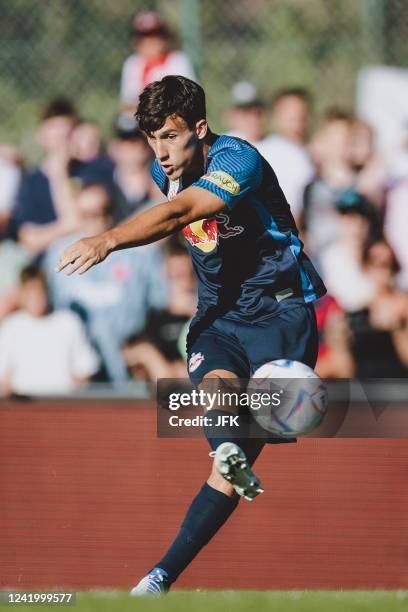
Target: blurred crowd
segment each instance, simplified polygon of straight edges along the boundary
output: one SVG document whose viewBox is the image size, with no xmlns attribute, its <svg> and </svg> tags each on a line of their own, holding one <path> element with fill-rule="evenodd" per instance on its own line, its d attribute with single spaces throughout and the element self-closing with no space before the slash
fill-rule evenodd
<svg viewBox="0 0 408 612">
<path fill-rule="evenodd" d="M 45 105 L 35 133 L 42 153 L 39 166 L 29 168 L 17 146 L 0 143 L 0 393 L 25 395 L 69 393 L 93 381 L 122 385 L 134 380 L 154 383 L 157 378 L 186 377 L 185 336 L 196 305 L 196 283 L 183 238 L 178 234 L 157 244 L 117 252 L 84 275 L 56 274 L 55 267 L 63 248 L 80 237 L 94 235 L 135 216 L 164 199 L 150 178 L 152 154 L 133 117 L 140 91 L 150 82 L 167 74 L 181 74 L 196 79 L 190 60 L 177 48 L 174 35 L 159 15 L 151 12 L 137 15 L 132 23 L 133 52 L 123 64 L 117 116 L 108 139 L 103 139 L 101 126 L 93 119 L 83 118 L 70 99 L 58 97 Z M 408 206 L 408 138 L 401 134 L 401 150 L 377 151 L 372 127 L 346 109 L 331 108 L 321 117 L 314 117 L 312 93 L 298 87 L 277 92 L 273 100 L 264 99 L 249 82 L 241 82 L 232 89 L 230 106 L 223 116 L 224 132 L 249 140 L 273 166 L 297 222 L 305 248 L 325 281 L 329 293 L 316 303 L 320 342 L 317 372 L 327 378 L 366 377 L 404 377 L 408 374 Z"/>
</svg>

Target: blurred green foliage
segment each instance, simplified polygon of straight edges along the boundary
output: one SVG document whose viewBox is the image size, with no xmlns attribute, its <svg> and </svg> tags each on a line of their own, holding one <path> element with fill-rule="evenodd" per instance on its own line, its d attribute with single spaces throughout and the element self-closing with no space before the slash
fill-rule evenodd
<svg viewBox="0 0 408 612">
<path fill-rule="evenodd" d="M 207 92 L 209 116 L 215 129 L 222 129 L 222 113 L 229 104 L 231 85 L 240 80 L 250 80 L 258 87 L 261 97 L 268 101 L 277 89 L 286 86 L 302 85 L 310 89 L 315 99 L 315 107 L 318 112 L 329 105 L 352 106 L 356 75 L 365 64 L 385 62 L 403 65 L 408 61 L 408 4 L 402 0 L 154 0 L 0 0 L 0 104 L 1 126 L 0 139 L 19 143 L 29 155 L 33 146 L 33 134 L 41 107 L 51 97 L 60 93 L 70 96 L 77 104 L 82 116 L 98 120 L 107 135 L 119 106 L 118 97 L 122 61 L 131 53 L 130 20 L 136 12 L 150 8 L 158 9 L 169 22 L 195 60 L 200 80 Z"/>
</svg>

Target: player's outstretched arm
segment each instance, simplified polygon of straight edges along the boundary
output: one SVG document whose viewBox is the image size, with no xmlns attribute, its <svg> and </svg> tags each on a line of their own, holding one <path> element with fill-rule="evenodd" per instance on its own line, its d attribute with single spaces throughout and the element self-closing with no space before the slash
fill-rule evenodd
<svg viewBox="0 0 408 612">
<path fill-rule="evenodd" d="M 77 271 L 80 275 L 93 266 L 101 262 L 113 251 L 147 244 L 157 241 L 178 231 L 190 223 L 213 216 L 226 207 L 222 199 L 206 190 L 199 187 L 189 187 L 173 200 L 153 207 L 128 222 L 96 236 L 82 239 L 74 243 L 63 252 L 56 269 L 57 273 L 70 265 L 67 271 L 68 276 Z"/>
</svg>

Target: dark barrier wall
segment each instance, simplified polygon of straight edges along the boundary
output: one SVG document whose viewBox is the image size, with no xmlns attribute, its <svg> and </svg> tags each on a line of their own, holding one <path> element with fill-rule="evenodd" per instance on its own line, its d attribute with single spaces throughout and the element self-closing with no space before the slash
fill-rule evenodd
<svg viewBox="0 0 408 612">
<path fill-rule="evenodd" d="M 100 588 L 130 588 L 161 555 L 176 532 L 186 508 L 211 467 L 205 440 L 166 440 L 155 437 L 156 413 L 153 404 L 130 402 L 87 402 L 81 403 L 0 403 L 0 586 L 25 588 L 58 587 L 77 589 Z M 234 516 L 177 582 L 178 588 L 304 589 L 323 588 L 408 588 L 408 490 L 408 439 L 308 439 L 295 444 L 267 447 L 256 466 L 267 492 L 251 503 L 243 500 Z"/>
</svg>

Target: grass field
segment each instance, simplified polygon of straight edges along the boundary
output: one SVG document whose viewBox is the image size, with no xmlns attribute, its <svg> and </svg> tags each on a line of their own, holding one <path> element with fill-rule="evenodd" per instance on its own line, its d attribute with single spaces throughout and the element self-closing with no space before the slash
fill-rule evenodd
<svg viewBox="0 0 408 612">
<path fill-rule="evenodd" d="M 408 591 L 264 591 L 174 592 L 162 597 L 144 597 L 140 599 L 130 598 L 126 592 L 99 592 L 79 593 L 75 607 L 62 607 L 67 611 L 72 609 L 76 612 L 126 612 L 130 611 L 151 612 L 208 612 L 245 612 L 250 610 L 281 612 L 395 612 L 408 611 Z M 19 606 L 19 610 L 33 610 L 33 606 Z M 41 609 L 50 608 L 55 606 L 41 606 Z"/>
</svg>

